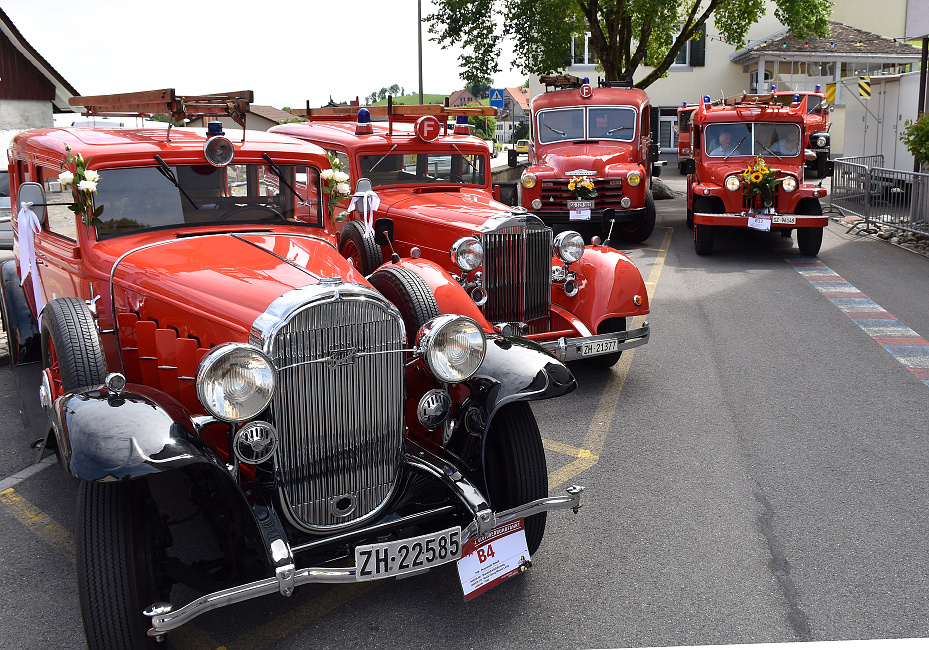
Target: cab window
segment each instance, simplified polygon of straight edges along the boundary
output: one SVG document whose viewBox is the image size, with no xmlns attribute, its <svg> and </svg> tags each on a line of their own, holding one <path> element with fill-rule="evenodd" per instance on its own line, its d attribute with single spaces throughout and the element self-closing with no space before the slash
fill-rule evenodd
<svg viewBox="0 0 929 650">
<path fill-rule="evenodd" d="M 42 183 L 46 195 L 47 215 L 43 226 L 43 230 L 72 241 L 77 241 L 78 217 L 68 208 L 73 202 L 71 187 L 62 187 L 58 181 L 58 176 L 61 170 L 43 166 L 36 166 L 35 171 L 36 182 Z"/>
</svg>

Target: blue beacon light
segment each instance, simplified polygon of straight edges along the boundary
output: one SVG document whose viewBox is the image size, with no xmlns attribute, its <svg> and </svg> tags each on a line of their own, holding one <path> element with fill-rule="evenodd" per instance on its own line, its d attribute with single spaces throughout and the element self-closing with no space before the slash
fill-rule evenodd
<svg viewBox="0 0 929 650">
<path fill-rule="evenodd" d="M 456 116 L 456 122 L 453 133 L 457 135 L 470 135 L 470 127 L 467 116 L 463 115 Z"/>
<path fill-rule="evenodd" d="M 372 134 L 373 132 L 373 127 L 371 123 L 370 113 L 368 109 L 364 108 L 359 108 L 357 115 L 357 119 L 355 135 Z"/>
</svg>

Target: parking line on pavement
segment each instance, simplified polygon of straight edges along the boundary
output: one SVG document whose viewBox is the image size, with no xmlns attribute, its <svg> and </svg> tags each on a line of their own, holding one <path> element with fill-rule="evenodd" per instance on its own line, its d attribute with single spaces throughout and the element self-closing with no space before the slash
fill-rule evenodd
<svg viewBox="0 0 929 650">
<path fill-rule="evenodd" d="M 850 318 L 866 333 L 923 383 L 929 386 L 929 341 L 908 327 L 816 258 L 801 257 L 786 260 L 825 297 Z"/>
<path fill-rule="evenodd" d="M 581 448 L 591 455 L 579 458 L 549 474 L 549 491 L 571 480 L 597 463 L 605 445 L 607 435 L 612 424 L 624 384 L 629 372 L 634 354 L 636 350 L 632 349 L 624 352 L 616 366 L 614 366 L 603 392 Z M 657 257 L 645 284 L 649 302 L 651 302 L 661 273 L 663 269 L 674 228 L 668 227 Z M 646 318 L 641 316 L 633 318 L 631 328 L 641 327 Z"/>
<path fill-rule="evenodd" d="M 55 456 L 52 455 L 35 464 L 29 466 L 0 481 L 0 492 L 4 492 L 8 489 L 13 488 L 23 481 L 55 464 L 57 460 Z"/>
<path fill-rule="evenodd" d="M 0 492 L 0 502 L 10 514 L 38 537 L 54 548 L 64 551 L 70 561 L 73 565 L 76 560 L 75 545 L 73 539 L 68 531 L 46 514 L 15 492 L 14 488 L 8 488 Z"/>
</svg>

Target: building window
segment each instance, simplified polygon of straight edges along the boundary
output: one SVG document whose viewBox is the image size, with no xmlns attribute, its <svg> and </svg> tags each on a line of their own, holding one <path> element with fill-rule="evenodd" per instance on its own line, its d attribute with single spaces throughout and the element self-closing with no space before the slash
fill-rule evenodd
<svg viewBox="0 0 929 650">
<path fill-rule="evenodd" d="M 599 58 L 590 46 L 590 38 L 588 33 L 583 35 L 575 35 L 572 39 L 572 63 L 575 65 L 595 65 L 599 63 Z"/>
<path fill-rule="evenodd" d="M 696 32 L 696 38 L 689 38 L 677 54 L 671 70 L 683 68 L 700 67 L 705 66 L 705 56 L 706 36 L 705 25 L 702 25 Z"/>
</svg>

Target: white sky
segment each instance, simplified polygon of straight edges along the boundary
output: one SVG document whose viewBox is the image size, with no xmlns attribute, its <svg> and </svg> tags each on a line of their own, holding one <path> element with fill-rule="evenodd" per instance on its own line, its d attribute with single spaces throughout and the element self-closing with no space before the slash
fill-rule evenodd
<svg viewBox="0 0 929 650">
<path fill-rule="evenodd" d="M 407 92 L 418 92 L 417 0 L 272 0 L 267 2 L 239 0 L 205 3 L 164 3 L 135 0 L 0 0 L 3 10 L 31 46 L 83 96 L 171 88 L 183 95 L 253 89 L 255 104 L 297 107 L 324 105 L 329 98 L 346 102 L 397 83 Z M 456 50 L 444 50 L 431 41 L 425 24 L 423 28 L 423 92 L 448 94 L 463 87 Z M 494 75 L 494 86 L 519 86 L 527 79 L 514 71 Z M 422 0 L 423 18 L 434 11 L 431 0 Z M 513 55 L 505 51 L 500 65 L 506 72 Z"/>
</svg>

